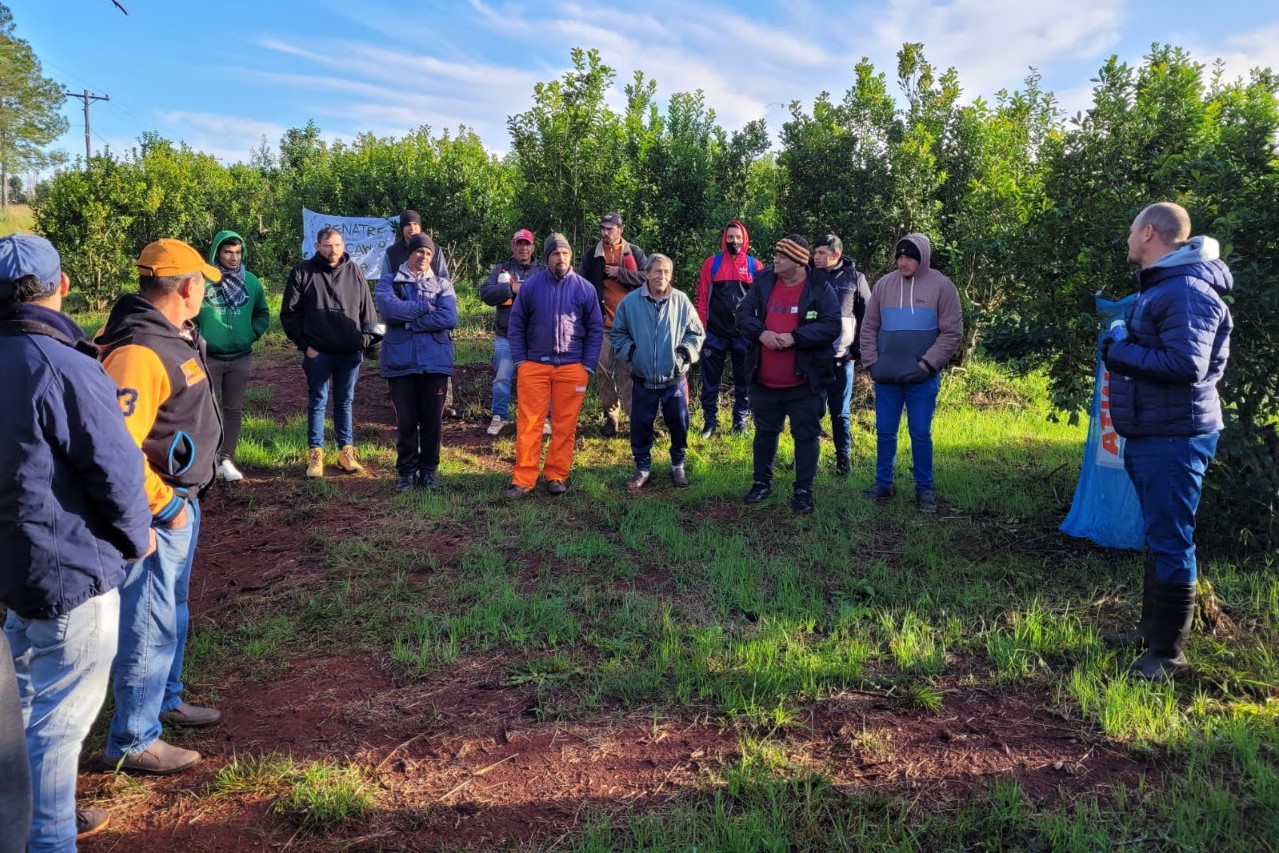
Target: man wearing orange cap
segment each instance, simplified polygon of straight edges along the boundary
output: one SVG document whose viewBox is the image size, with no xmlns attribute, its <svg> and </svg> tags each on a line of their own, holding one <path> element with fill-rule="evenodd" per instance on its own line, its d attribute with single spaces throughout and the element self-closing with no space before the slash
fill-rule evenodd
<svg viewBox="0 0 1279 853">
<path fill-rule="evenodd" d="M 222 715 L 216 709 L 191 706 L 183 700 L 182 670 L 188 622 L 188 588 L 200 524 L 199 492 L 213 481 L 223 432 L 206 365 L 203 342 L 192 322 L 202 308 L 206 279 L 217 283 L 222 275 L 185 242 L 165 238 L 146 245 L 135 264 L 139 272 L 139 291 L 121 296 L 97 338 L 106 372 L 114 380 L 126 427 L 143 454 L 145 491 L 158 544 L 152 555 L 128 563 L 122 585 L 119 647 L 113 674 L 114 709 L 103 760 L 113 768 L 164 775 L 183 770 L 201 759 L 197 751 L 172 746 L 160 738 L 162 723 L 193 727 L 215 725 Z"/>
</svg>

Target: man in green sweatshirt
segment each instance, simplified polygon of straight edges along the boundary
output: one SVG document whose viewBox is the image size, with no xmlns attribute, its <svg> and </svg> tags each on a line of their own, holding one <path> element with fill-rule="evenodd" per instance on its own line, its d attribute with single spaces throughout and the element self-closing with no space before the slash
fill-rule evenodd
<svg viewBox="0 0 1279 853">
<path fill-rule="evenodd" d="M 208 285 L 196 323 L 206 343 L 208 370 L 214 392 L 222 412 L 224 434 L 216 475 L 228 482 L 240 481 L 244 477 L 233 462 L 241 430 L 244 398 L 252 368 L 252 345 L 268 330 L 269 314 L 262 284 L 256 275 L 245 268 L 245 248 L 243 239 L 235 231 L 223 230 L 215 236 L 208 261 L 222 272 L 221 282 Z"/>
</svg>

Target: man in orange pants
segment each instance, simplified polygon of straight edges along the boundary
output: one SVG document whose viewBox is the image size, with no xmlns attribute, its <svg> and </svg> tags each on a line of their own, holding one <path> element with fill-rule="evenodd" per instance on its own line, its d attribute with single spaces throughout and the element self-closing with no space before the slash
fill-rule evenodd
<svg viewBox="0 0 1279 853">
<path fill-rule="evenodd" d="M 530 493 L 537 483 L 543 424 L 549 403 L 551 412 L 552 432 L 543 470 L 548 494 L 559 496 L 567 491 L 575 444 L 577 422 L 591 374 L 598 361 L 604 335 L 603 319 L 594 285 L 572 270 L 572 251 L 565 237 L 555 232 L 544 243 L 545 267 L 524 282 L 511 308 L 508 332 L 511 355 L 517 370 L 517 415 L 516 460 L 511 484 L 503 494 L 512 500 Z"/>
</svg>

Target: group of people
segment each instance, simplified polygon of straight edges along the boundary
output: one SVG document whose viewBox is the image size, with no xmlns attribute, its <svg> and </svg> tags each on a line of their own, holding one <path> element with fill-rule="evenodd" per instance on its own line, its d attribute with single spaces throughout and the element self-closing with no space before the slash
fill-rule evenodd
<svg viewBox="0 0 1279 853">
<path fill-rule="evenodd" d="M 71 287 L 55 248 L 38 236 L 0 237 L 0 391 L 8 402 L 0 411 L 0 601 L 7 611 L 0 647 L 0 823 L 31 850 L 74 850 L 76 839 L 106 826 L 104 809 L 75 809 L 75 778 L 81 745 L 110 685 L 115 705 L 102 762 L 117 770 L 168 775 L 193 766 L 201 755 L 162 740 L 162 726 L 215 726 L 222 714 L 184 701 L 182 680 L 191 569 L 200 529 L 200 494 L 216 478 L 241 479 L 234 457 L 254 344 L 269 320 L 261 282 L 246 270 L 243 238 L 225 230 L 216 236 L 207 261 L 185 242 L 163 238 L 145 246 L 136 261 L 138 290 L 120 297 L 93 343 L 60 308 Z M 606 434 L 618 434 L 626 414 L 635 469 L 625 487 L 642 490 L 651 478 L 654 424 L 660 412 L 670 434 L 670 476 L 675 487 L 688 486 L 689 368 L 701 360 L 703 437 L 719 432 L 719 385 L 726 365 L 732 373 L 731 429 L 743 432 L 754 417 L 753 481 L 744 501 L 759 505 L 771 495 L 778 439 L 788 418 L 796 449 L 792 512 L 812 513 L 822 417 L 831 413 L 838 473 L 850 472 L 849 395 L 857 359 L 874 380 L 877 441 L 876 480 L 861 494 L 878 502 L 892 499 L 897 435 L 903 408 L 908 420 L 917 506 L 934 513 L 931 425 L 942 370 L 961 344 L 962 318 L 956 286 L 932 266 L 926 235 L 909 233 L 894 246 L 895 268 L 870 289 L 833 234 L 811 243 L 794 233 L 776 242 L 770 267 L 753 258 L 745 225 L 731 221 L 701 268 L 694 301 L 673 286 L 673 263 L 622 239 L 622 217 L 611 212 L 600 219 L 600 238 L 574 270 L 572 248 L 563 234 L 550 234 L 534 258 L 535 235 L 521 228 L 479 292 L 496 309 L 491 434 L 507 424 L 513 379 L 518 393 L 515 458 L 507 499 L 529 495 L 542 475 L 552 496 L 567 492 L 581 407 L 594 374 Z M 1197 576 L 1193 534 L 1203 478 L 1224 422 L 1216 389 L 1229 354 L 1231 277 L 1212 238 L 1191 237 L 1187 211 L 1166 201 L 1141 210 L 1129 229 L 1129 260 L 1138 265 L 1138 296 L 1121 327 L 1104 344 L 1113 418 L 1142 510 L 1148 548 L 1141 621 L 1114 641 L 1145 648 L 1132 674 L 1157 679 L 1183 672 Z M 352 399 L 364 351 L 377 340 L 397 419 L 397 488 L 432 488 L 438 480 L 441 416 L 448 401 L 458 303 L 439 251 L 408 210 L 373 292 L 332 227 L 318 233 L 315 256 L 293 268 L 285 288 L 280 323 L 300 352 L 309 390 L 307 476 L 324 476 L 324 407 L 332 387 L 339 469 L 361 471 L 354 447 Z M 549 412 L 550 443 L 540 464 Z"/>
</svg>

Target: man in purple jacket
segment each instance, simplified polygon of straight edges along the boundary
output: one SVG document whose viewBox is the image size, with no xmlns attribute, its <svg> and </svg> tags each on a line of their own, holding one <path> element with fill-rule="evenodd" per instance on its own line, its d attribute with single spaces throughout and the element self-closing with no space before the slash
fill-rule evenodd
<svg viewBox="0 0 1279 853">
<path fill-rule="evenodd" d="M 544 419 L 549 405 L 552 413 L 552 433 L 543 469 L 548 494 L 564 495 L 573 458 L 577 421 L 592 371 L 597 363 L 604 337 L 603 318 L 596 289 L 589 281 L 572 270 L 572 252 L 565 236 L 555 233 L 548 237 L 543 248 L 547 266 L 524 282 L 512 305 L 507 332 L 511 355 L 517 370 L 517 395 L 518 399 L 516 457 L 511 485 L 503 493 L 512 500 L 528 494 L 536 485 Z"/>
<path fill-rule="evenodd" d="M 1128 261 L 1137 264 L 1138 297 L 1128 309 L 1125 338 L 1104 344 L 1104 362 L 1110 373 L 1110 406 L 1115 429 L 1125 439 L 1124 464 L 1136 490 L 1143 517 L 1148 554 L 1142 621 L 1134 633 L 1147 650 L 1131 667 L 1131 674 L 1148 680 L 1175 677 L 1189 668 L 1184 652 L 1195 610 L 1197 573 L 1193 536 L 1204 474 L 1215 453 L 1223 418 L 1216 386 L 1223 374 L 1228 357 L 1232 318 L 1221 296 L 1231 291 L 1233 279 L 1213 238 L 1191 236 L 1191 220 L 1182 206 L 1164 201 L 1145 208 L 1134 220 L 1128 236 Z"/>
</svg>

